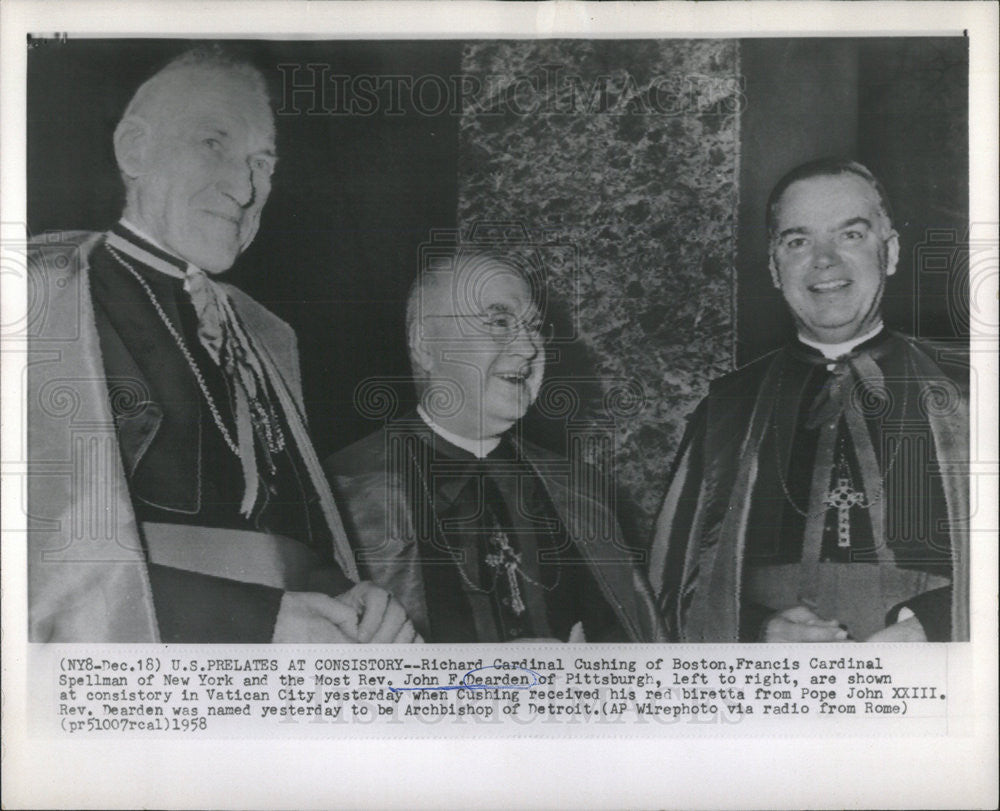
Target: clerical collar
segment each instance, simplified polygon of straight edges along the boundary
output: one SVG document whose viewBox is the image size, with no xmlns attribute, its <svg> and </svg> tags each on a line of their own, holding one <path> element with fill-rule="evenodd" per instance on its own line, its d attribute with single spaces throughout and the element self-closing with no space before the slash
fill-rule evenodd
<svg viewBox="0 0 1000 811">
<path fill-rule="evenodd" d="M 884 329 L 881 320 L 877 325 L 867 332 L 846 342 L 831 344 L 816 342 L 798 334 L 798 340 L 802 343 L 817 350 L 825 357 L 832 360 L 839 358 L 850 352 L 858 346 L 877 336 Z"/>
<path fill-rule="evenodd" d="M 106 243 L 119 252 L 124 253 L 153 269 L 175 278 L 183 279 L 193 270 L 198 270 L 195 266 L 169 253 L 160 244 L 139 228 L 124 218 L 107 233 Z"/>
<path fill-rule="evenodd" d="M 500 444 L 500 437 L 494 437 L 476 440 L 460 436 L 444 428 L 433 421 L 422 406 L 418 404 L 416 409 L 418 414 L 423 421 L 433 432 L 446 441 L 470 453 L 480 459 L 484 458 Z"/>
</svg>

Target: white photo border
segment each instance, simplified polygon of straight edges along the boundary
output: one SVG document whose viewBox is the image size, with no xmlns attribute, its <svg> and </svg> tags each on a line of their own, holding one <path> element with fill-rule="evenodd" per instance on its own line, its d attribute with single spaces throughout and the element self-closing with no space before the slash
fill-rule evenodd
<svg viewBox="0 0 1000 811">
<path fill-rule="evenodd" d="M 988 807 L 996 805 L 997 745 L 997 544 L 982 544 L 972 551 L 974 722 L 971 735 L 945 738 L 759 739 L 469 739 L 278 741 L 44 741 L 26 736 L 26 555 L 17 519 L 21 507 L 16 463 L 25 435 L 18 363 L 5 355 L 2 367 L 3 511 L 3 803 L 5 807 L 243 807 L 247 808 L 426 807 Z M 968 2 L 507 3 L 485 2 L 21 2 L 1 4 L 0 155 L 2 241 L 23 240 L 26 215 L 25 171 L 26 35 L 295 39 L 618 38 L 876 36 L 968 33 L 970 41 L 970 223 L 997 236 L 997 4 Z M 973 361 L 980 380 L 979 435 L 972 439 L 983 460 L 975 475 L 997 477 L 996 403 L 986 401 L 997 388 L 997 347 L 995 334 Z M 23 310 L 27 292 L 4 277 L 1 303 L 5 325 Z M 996 488 L 986 488 L 994 501 L 980 505 L 979 516 L 997 517 Z M 996 288 L 996 264 L 980 280 Z"/>
</svg>

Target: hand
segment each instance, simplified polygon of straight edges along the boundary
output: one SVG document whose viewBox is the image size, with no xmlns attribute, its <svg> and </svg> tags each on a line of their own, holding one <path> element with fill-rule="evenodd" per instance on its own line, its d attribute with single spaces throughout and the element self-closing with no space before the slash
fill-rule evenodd
<svg viewBox="0 0 1000 811">
<path fill-rule="evenodd" d="M 285 592 L 280 604 L 272 640 L 277 643 L 358 643 L 358 616 L 355 607 L 343 601 L 316 592 Z"/>
<path fill-rule="evenodd" d="M 419 643 L 424 641 L 414 628 L 402 605 L 386 591 L 372 583 L 366 581 L 357 585 L 337 598 L 353 608 L 356 616 L 360 617 L 358 628 L 358 641 L 362 643 Z"/>
<path fill-rule="evenodd" d="M 838 620 L 824 620 L 807 607 L 800 605 L 778 612 L 766 622 L 763 641 L 768 642 L 829 642 L 845 640 L 849 634 L 839 626 Z"/>
<path fill-rule="evenodd" d="M 914 616 L 882 629 L 869 637 L 864 641 L 878 643 L 901 642 L 927 642 L 927 636 L 918 618 Z"/>
</svg>

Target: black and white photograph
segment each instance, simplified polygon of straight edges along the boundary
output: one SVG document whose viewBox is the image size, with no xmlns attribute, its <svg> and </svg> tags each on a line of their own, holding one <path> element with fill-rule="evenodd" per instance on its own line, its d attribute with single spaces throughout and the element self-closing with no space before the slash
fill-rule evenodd
<svg viewBox="0 0 1000 811">
<path fill-rule="evenodd" d="M 962 641 L 968 640 L 968 413 L 968 67 L 967 40 L 961 36 L 854 39 L 372 42 L 158 42 L 32 39 L 28 42 L 28 216 L 33 297 L 43 309 L 28 338 L 52 359 L 29 368 L 29 464 L 50 465 L 80 441 L 84 457 L 71 460 L 86 478 L 31 477 L 29 572 L 32 641 L 298 642 L 505 642 L 525 638 L 602 641 Z"/>
<path fill-rule="evenodd" d="M 996 62 L 996 6 L 928 4 L 931 22 L 860 30 L 848 6 L 877 21 L 882 3 L 762 4 L 796 31 L 760 22 L 735 31 L 721 13 L 734 4 L 644 4 L 656 30 L 618 24 L 610 4 L 583 4 L 611 33 L 549 21 L 551 32 L 498 26 L 490 13 L 545 12 L 546 4 L 400 4 L 412 18 L 453 5 L 485 18 L 440 33 L 365 16 L 354 4 L 287 4 L 291 17 L 277 30 L 261 25 L 267 4 L 214 5 L 214 26 L 176 3 L 177 25 L 147 25 L 132 8 L 120 30 L 102 16 L 91 26 L 25 16 L 18 60 L 9 58 L 3 112 L 4 150 L 17 143 L 23 192 L 4 191 L 4 355 L 19 365 L 4 374 L 4 673 L 10 676 L 12 638 L 31 701 L 15 713 L 45 746 L 229 742 L 340 746 L 360 734 L 358 760 L 384 737 L 413 758 L 411 736 L 503 747 L 507 735 L 601 746 L 599 738 L 637 736 L 628 775 L 655 769 L 660 742 L 733 753 L 741 738 L 767 764 L 763 737 L 780 736 L 793 763 L 796 735 L 816 745 L 854 734 L 872 758 L 875 736 L 896 736 L 905 770 L 907 743 L 943 737 L 956 758 L 996 718 L 996 635 L 996 370 L 997 330 L 996 141 Z M 778 792 L 758 773 L 744 797 L 692 785 L 664 794 L 664 779 L 587 797 L 543 783 L 515 807 L 904 807 L 921 795 L 932 807 L 988 807 L 996 793 L 996 759 L 976 750 L 967 792 L 915 794 L 918 785 L 820 794 L 831 775 Z M 338 796 L 324 791 L 137 794 L 20 791 L 10 807 L 163 804 L 170 807 L 395 807 L 406 804 L 402 783 Z M 417 807 L 459 807 L 473 796 L 450 790 L 413 799 Z M 809 27 L 811 5 L 832 22 Z M 510 807 L 497 792 L 482 807 Z M 244 32 L 228 14 L 250 14 Z"/>
</svg>

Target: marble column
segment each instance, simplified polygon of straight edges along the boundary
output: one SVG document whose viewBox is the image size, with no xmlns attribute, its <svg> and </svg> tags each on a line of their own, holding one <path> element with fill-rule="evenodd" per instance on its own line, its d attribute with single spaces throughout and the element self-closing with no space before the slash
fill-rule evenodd
<svg viewBox="0 0 1000 811">
<path fill-rule="evenodd" d="M 599 434 L 608 439 L 586 445 L 614 477 L 621 516 L 634 544 L 645 544 L 687 418 L 713 378 L 734 367 L 734 261 L 742 98 L 738 42 L 725 40 L 623 41 L 550 40 L 470 42 L 463 48 L 462 69 L 474 89 L 465 100 L 459 132 L 458 224 L 467 234 L 489 235 L 482 222 L 505 223 L 510 240 L 524 242 L 543 265 L 559 336 L 538 411 L 561 422 L 564 439 Z"/>
</svg>

